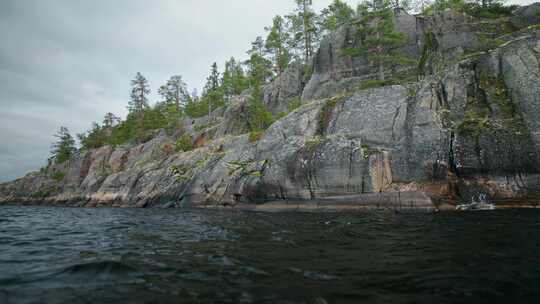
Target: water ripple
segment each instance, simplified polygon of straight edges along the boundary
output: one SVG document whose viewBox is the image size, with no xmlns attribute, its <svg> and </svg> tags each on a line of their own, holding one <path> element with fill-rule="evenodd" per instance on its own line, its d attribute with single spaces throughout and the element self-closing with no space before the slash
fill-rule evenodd
<svg viewBox="0 0 540 304">
<path fill-rule="evenodd" d="M 143 303 L 156 302 L 171 303 L 338 303 L 378 302 L 383 303 L 449 303 L 464 302 L 481 303 L 538 300 L 540 279 L 540 212 L 533 210 L 513 210 L 468 214 L 445 213 L 433 214 L 354 213 L 336 214 L 309 214 L 295 213 L 271 214 L 190 210 L 78 209 L 1 206 L 0 231 L 0 303 L 32 303 L 37 301 L 47 303 L 116 303 L 120 302 Z"/>
</svg>

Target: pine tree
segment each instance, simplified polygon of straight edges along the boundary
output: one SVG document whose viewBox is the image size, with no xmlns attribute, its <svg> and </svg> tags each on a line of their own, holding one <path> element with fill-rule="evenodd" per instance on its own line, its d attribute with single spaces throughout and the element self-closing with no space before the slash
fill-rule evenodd
<svg viewBox="0 0 540 304">
<path fill-rule="evenodd" d="M 274 62 L 275 71 L 278 76 L 285 70 L 290 61 L 290 56 L 288 51 L 286 47 L 286 44 L 289 39 L 289 33 L 286 27 L 286 23 L 284 18 L 278 15 L 279 16 L 274 17 L 272 26 L 264 29 L 269 32 L 265 44 L 265 48 L 267 53 L 271 54 Z"/>
<path fill-rule="evenodd" d="M 264 41 L 262 37 L 258 37 L 252 44 L 252 48 L 247 52 L 250 58 L 245 62 L 248 68 L 248 77 L 249 87 L 253 88 L 258 85 L 262 85 L 270 79 L 272 75 L 272 62 L 265 57 L 265 52 Z"/>
<path fill-rule="evenodd" d="M 181 113 L 182 108 L 185 107 L 189 94 L 187 88 L 187 84 L 183 81 L 181 76 L 175 75 L 170 78 L 166 83 L 159 88 L 158 93 L 163 97 L 165 104 L 174 104 L 177 113 Z"/>
<path fill-rule="evenodd" d="M 222 88 L 225 99 L 227 102 L 230 101 L 231 97 L 235 95 L 239 95 L 246 87 L 246 78 L 243 70 L 241 64 L 237 63 L 236 59 L 231 56 L 230 60 L 225 63 L 225 69 L 222 76 L 221 83 Z"/>
<path fill-rule="evenodd" d="M 406 36 L 402 33 L 395 31 L 394 22 L 394 12 L 388 0 L 370 0 L 363 3 L 359 8 L 359 13 L 362 17 L 361 22 L 358 23 L 358 31 L 361 37 L 361 47 L 354 49 L 348 49 L 346 53 L 352 56 L 366 55 L 369 61 L 373 63 L 377 66 L 378 76 L 378 80 L 383 81 L 386 79 L 385 74 L 385 68 L 391 66 L 401 64 L 407 65 L 415 63 L 413 60 L 402 55 L 395 49 L 406 42 Z"/>
<path fill-rule="evenodd" d="M 263 102 L 262 90 L 260 84 L 256 84 L 253 90 L 250 98 L 248 102 L 247 112 L 248 116 L 247 122 L 251 132 L 256 132 L 264 130 L 270 126 L 273 123 L 274 119 L 271 112 L 269 112 Z"/>
<path fill-rule="evenodd" d="M 352 21 L 355 13 L 353 9 L 346 3 L 340 0 L 333 0 L 335 1 L 326 8 L 321 11 L 321 29 L 328 32 L 336 30 L 340 26 L 348 23 Z"/>
<path fill-rule="evenodd" d="M 223 93 L 220 86 L 220 72 L 219 74 L 217 63 L 214 62 L 211 67 L 211 72 L 207 79 L 207 82 L 204 88 L 203 98 L 208 104 L 208 114 L 210 115 L 213 109 L 214 109 L 222 103 L 223 97 Z"/>
<path fill-rule="evenodd" d="M 58 139 L 56 143 L 53 144 L 51 148 L 52 159 L 54 159 L 56 163 L 60 164 L 70 159 L 75 152 L 76 152 L 75 141 L 69 132 L 68 128 L 62 126 L 59 131 L 55 136 Z"/>
<path fill-rule="evenodd" d="M 113 127 L 120 122 L 120 118 L 110 112 L 109 112 L 105 114 L 103 122 L 103 126 L 106 128 L 110 128 Z"/>
<path fill-rule="evenodd" d="M 82 149 L 86 150 L 98 148 L 103 146 L 106 144 L 107 136 L 107 130 L 110 135 L 110 129 L 104 126 L 101 126 L 97 123 L 93 121 L 91 130 L 86 133 L 78 134 L 77 136 L 81 145 Z"/>
<path fill-rule="evenodd" d="M 251 43 L 251 48 L 248 52 L 247 51 L 248 55 L 256 54 L 262 57 L 264 57 L 265 53 L 265 43 L 264 39 L 260 36 L 256 37 L 256 40 Z"/>
<path fill-rule="evenodd" d="M 319 39 L 320 30 L 317 24 L 319 23 L 317 14 L 312 10 L 312 0 L 294 0 L 297 6 L 295 14 L 286 16 L 286 17 L 290 23 L 291 40 L 288 44 L 293 48 L 298 49 L 302 52 L 304 63 L 307 64 L 313 55 L 315 47 Z"/>
<path fill-rule="evenodd" d="M 131 82 L 132 88 L 131 95 L 131 99 L 128 105 L 128 109 L 130 113 L 137 113 L 141 112 L 148 107 L 148 99 L 147 97 L 150 92 L 148 81 L 146 79 L 142 74 L 138 72 L 135 77 Z"/>
</svg>

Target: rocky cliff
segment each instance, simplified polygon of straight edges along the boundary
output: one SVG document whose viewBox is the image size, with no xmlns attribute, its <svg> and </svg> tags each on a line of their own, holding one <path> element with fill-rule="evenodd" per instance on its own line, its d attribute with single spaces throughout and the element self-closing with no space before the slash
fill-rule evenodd
<svg viewBox="0 0 540 304">
<path fill-rule="evenodd" d="M 290 206 L 332 207 L 359 208 L 369 206 L 427 208 L 469 200 L 483 193 L 499 204 L 510 204 L 516 201 L 534 203 L 540 191 L 540 27 L 536 24 L 538 5 L 517 10 L 512 18 L 480 19 L 449 11 L 440 12 L 430 16 L 411 16 L 404 12 L 396 12 L 396 27 L 407 35 L 408 41 L 400 51 L 418 59 L 418 66 L 394 66 L 390 72 L 396 76 L 393 82 L 380 87 L 366 87 L 361 84 L 375 77 L 376 69 L 364 58 L 350 58 L 342 50 L 358 44 L 354 26 L 345 26 L 325 38 L 313 61 L 312 74 L 308 74 L 301 66 L 293 65 L 263 90 L 266 105 L 275 113 L 286 111 L 289 103 L 301 98 L 302 106 L 277 121 L 258 138 L 250 137 L 244 116 L 248 95 L 238 96 L 228 106 L 205 118 L 185 120 L 183 131 L 192 137 L 197 148 L 191 151 L 175 153 L 170 148 L 182 133 L 171 135 L 159 130 L 151 141 L 135 146 L 106 147 L 80 153 L 64 164 L 52 166 L 12 182 L 0 185 L 0 202 L 41 203 L 78 206 L 165 207 L 208 206 Z"/>
</svg>

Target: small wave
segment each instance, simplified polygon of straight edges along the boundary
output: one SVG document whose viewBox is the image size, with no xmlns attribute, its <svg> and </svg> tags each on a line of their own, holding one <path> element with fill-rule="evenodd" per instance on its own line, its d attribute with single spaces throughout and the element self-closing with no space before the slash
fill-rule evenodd
<svg viewBox="0 0 540 304">
<path fill-rule="evenodd" d="M 85 274 L 92 275 L 107 274 L 114 275 L 119 274 L 123 274 L 136 273 L 137 270 L 129 266 L 119 262 L 111 261 L 99 261 L 95 262 L 80 264 L 76 264 L 68 267 L 63 270 L 58 274 L 68 274 L 72 275 L 77 274 Z"/>
<path fill-rule="evenodd" d="M 340 278 L 339 277 L 332 275 L 321 273 L 322 272 L 310 271 L 306 270 L 304 271 L 301 269 L 293 267 L 292 267 L 288 269 L 290 270 L 289 271 L 296 273 L 302 274 L 305 278 L 315 280 L 324 281 L 337 280 Z"/>
<path fill-rule="evenodd" d="M 60 282 L 68 282 L 68 284 L 100 284 L 104 283 L 108 284 L 112 282 L 128 282 L 137 281 L 141 274 L 134 268 L 119 262 L 111 261 L 98 261 L 100 262 L 95 262 L 80 264 L 75 264 L 64 269 L 53 276 L 54 280 L 60 280 Z"/>
<path fill-rule="evenodd" d="M 316 280 L 325 281 L 335 280 L 339 279 L 339 277 L 332 275 L 322 273 L 313 271 L 304 271 L 304 273 L 303 274 L 305 278 Z"/>
</svg>

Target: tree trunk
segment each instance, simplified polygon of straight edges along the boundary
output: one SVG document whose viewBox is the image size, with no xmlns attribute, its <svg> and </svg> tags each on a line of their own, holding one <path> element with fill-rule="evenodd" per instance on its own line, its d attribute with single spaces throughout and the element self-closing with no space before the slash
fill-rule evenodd
<svg viewBox="0 0 540 304">
<path fill-rule="evenodd" d="M 378 76 L 380 81 L 384 81 L 385 79 L 383 62 L 379 61 L 378 64 Z M 383 53 L 384 51 L 384 49 L 382 45 L 378 45 L 377 48 L 377 52 L 379 53 Z M 376 34 L 377 41 L 378 40 L 379 40 L 381 35 L 378 31 Z"/>
<path fill-rule="evenodd" d="M 308 12 L 307 5 L 307 0 L 303 0 L 303 22 L 304 32 L 305 56 L 305 61 L 306 65 L 309 59 L 309 40 L 308 21 L 307 10 Z"/>
</svg>

